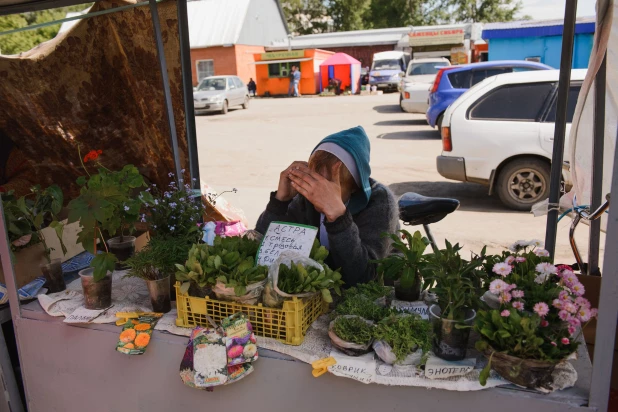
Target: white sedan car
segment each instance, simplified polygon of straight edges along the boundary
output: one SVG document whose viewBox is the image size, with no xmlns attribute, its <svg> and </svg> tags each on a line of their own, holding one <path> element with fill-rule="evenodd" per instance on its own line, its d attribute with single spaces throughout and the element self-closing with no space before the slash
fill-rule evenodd
<svg viewBox="0 0 618 412">
<path fill-rule="evenodd" d="M 445 112 L 441 131 L 443 147 L 442 155 L 437 158 L 437 169 L 442 176 L 454 180 L 477 183 L 489 186 L 489 194 L 496 192 L 503 203 L 510 208 L 517 210 L 530 210 L 532 205 L 548 197 L 557 99 L 559 70 L 544 70 L 500 75 L 488 78 L 469 90 L 452 104 Z M 572 70 L 568 105 L 565 153 L 568 153 L 568 136 L 579 92 L 586 73 L 584 69 Z"/>
<path fill-rule="evenodd" d="M 410 62 L 404 77 L 401 80 L 399 89 L 400 93 L 400 106 L 403 111 L 410 113 L 416 113 L 425 114 L 428 107 L 428 102 L 429 90 L 434 82 L 437 73 L 439 69 L 446 66 L 450 66 L 450 62 L 445 58 L 426 58 L 422 59 L 415 59 Z"/>
</svg>

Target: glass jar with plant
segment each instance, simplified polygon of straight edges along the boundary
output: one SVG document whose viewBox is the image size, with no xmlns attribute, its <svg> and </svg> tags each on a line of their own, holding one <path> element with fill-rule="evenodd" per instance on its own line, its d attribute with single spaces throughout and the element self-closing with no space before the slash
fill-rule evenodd
<svg viewBox="0 0 618 412">
<path fill-rule="evenodd" d="M 377 269 L 379 276 L 386 280 L 394 281 L 395 289 L 395 297 L 400 300 L 407 301 L 416 301 L 420 299 L 421 286 L 422 282 L 421 275 L 421 270 L 425 263 L 424 252 L 430 243 L 426 237 L 423 237 L 418 230 L 412 236 L 407 230 L 399 230 L 400 235 L 394 234 L 389 235 L 393 241 L 393 246 L 399 253 L 393 254 L 377 261 L 378 265 Z"/>
<path fill-rule="evenodd" d="M 127 164 L 121 171 L 111 171 L 98 162 L 98 174 L 90 173 L 85 163 L 96 160 L 101 152 L 92 150 L 84 157 L 82 165 L 87 174 L 77 179 L 77 183 L 81 186 L 80 195 L 68 203 L 69 213 L 69 223 L 79 222 L 81 230 L 78 234 L 78 240 L 86 250 L 95 255 L 90 268 L 80 271 L 85 300 L 85 306 L 89 309 L 102 309 L 111 306 L 111 273 L 115 268 L 117 262 L 125 260 L 133 253 L 135 238 L 125 235 L 135 230 L 135 224 L 139 218 L 140 207 L 144 201 L 144 193 L 137 195 L 136 190 L 145 186 L 143 178 L 135 166 Z M 111 236 L 121 233 L 113 242 L 106 242 L 103 236 L 103 230 Z M 98 253 L 98 240 L 102 242 L 106 252 Z"/>
<path fill-rule="evenodd" d="M 378 322 L 374 330 L 374 336 L 376 340 L 373 346 L 378 356 L 387 364 L 416 365 L 424 364 L 432 347 L 432 328 L 430 323 L 422 319 L 419 315 L 413 314 L 400 314 L 398 315 L 392 315 Z"/>
<path fill-rule="evenodd" d="M 445 241 L 447 247 L 441 251 L 437 249 L 431 254 L 427 255 L 428 263 L 423 272 L 425 284 L 437 296 L 437 303 L 430 306 L 429 311 L 429 316 L 434 328 L 434 336 L 433 347 L 435 355 L 446 360 L 460 360 L 465 358 L 469 335 L 480 301 L 479 297 L 482 293 L 482 283 L 486 276 L 482 266 L 485 259 L 485 247 L 480 256 L 473 256 L 470 261 L 463 259 L 460 254 L 461 246 Z"/>
<path fill-rule="evenodd" d="M 62 239 L 64 226 L 57 218 L 63 204 L 63 192 L 56 184 L 43 189 L 38 185 L 31 187 L 30 194 L 17 199 L 12 191 L 2 195 L 3 204 L 11 245 L 11 250 L 15 252 L 29 246 L 40 244 L 43 250 L 44 261 L 40 263 L 40 268 L 46 279 L 47 288 L 50 293 L 60 292 L 66 289 L 61 266 L 61 259 L 51 259 L 51 253 L 54 249 L 49 246 L 42 229 L 49 227 L 54 229 L 64 255 L 67 251 Z M 23 259 L 31 259 L 33 256 L 22 256 Z"/>
<path fill-rule="evenodd" d="M 150 294 L 151 302 L 154 312 L 166 313 L 170 311 L 171 307 L 170 299 L 171 275 L 176 269 L 175 264 L 184 260 L 187 256 L 189 249 L 189 245 L 186 239 L 171 237 L 153 237 L 144 248 L 125 261 L 128 268 L 127 277 L 137 277 L 145 280 Z"/>
<path fill-rule="evenodd" d="M 482 337 L 476 344 L 476 348 L 487 356 L 489 361 L 479 378 L 484 386 L 491 368 L 495 369 L 500 375 L 514 383 L 534 389 L 542 388 L 551 389 L 552 373 L 556 365 L 574 353 L 581 341 L 579 338 L 585 325 L 597 315 L 597 311 L 583 295 L 585 291 L 571 267 L 563 265 L 555 266 L 548 262 L 541 262 L 531 266 L 531 262 L 535 260 L 533 256 L 527 256 L 527 260 L 507 257 L 504 261 L 495 264 L 501 277 L 493 280 L 489 283 L 489 292 L 499 297 L 499 308 L 479 311 L 475 324 L 475 329 Z"/>
</svg>

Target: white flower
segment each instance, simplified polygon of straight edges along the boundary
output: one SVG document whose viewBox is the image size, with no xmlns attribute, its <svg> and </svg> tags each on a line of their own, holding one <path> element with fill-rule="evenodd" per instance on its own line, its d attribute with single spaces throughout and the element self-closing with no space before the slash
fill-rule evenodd
<svg viewBox="0 0 618 412">
<path fill-rule="evenodd" d="M 557 269 L 556 266 L 552 265 L 553 264 L 546 262 L 542 262 L 544 263 L 539 263 L 535 268 L 538 273 L 546 275 L 555 274 L 557 273 Z"/>
<path fill-rule="evenodd" d="M 543 284 L 547 279 L 549 275 L 544 273 L 537 275 L 534 281 L 538 284 Z"/>
<path fill-rule="evenodd" d="M 513 252 L 517 252 L 529 246 L 530 246 L 530 242 L 522 240 L 518 240 L 508 248 Z"/>
<path fill-rule="evenodd" d="M 507 290 L 509 285 L 507 283 L 500 279 L 496 279 L 490 283 L 489 290 L 492 294 L 498 295 Z"/>
<path fill-rule="evenodd" d="M 543 248 L 544 246 L 544 242 L 540 240 L 536 239 L 534 239 L 528 242 L 529 247 L 530 246 L 533 246 Z"/>
<path fill-rule="evenodd" d="M 496 263 L 493 267 L 492 271 L 497 274 L 503 277 L 504 277 L 510 274 L 512 270 L 512 268 L 509 264 L 505 262 L 500 262 L 502 263 Z"/>
<path fill-rule="evenodd" d="M 535 249 L 534 252 L 535 255 L 541 257 L 549 257 L 550 255 L 550 254 L 547 250 L 543 249 Z"/>
<path fill-rule="evenodd" d="M 125 211 L 129 211 L 130 210 L 129 206 L 126 206 L 125 204 L 124 209 Z"/>
</svg>

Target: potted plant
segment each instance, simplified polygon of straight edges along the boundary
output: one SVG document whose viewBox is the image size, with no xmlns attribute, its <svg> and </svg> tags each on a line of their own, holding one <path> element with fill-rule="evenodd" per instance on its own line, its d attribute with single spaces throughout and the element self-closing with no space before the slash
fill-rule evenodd
<svg viewBox="0 0 618 412">
<path fill-rule="evenodd" d="M 378 264 L 377 273 L 386 280 L 394 281 L 396 299 L 407 301 L 416 301 L 420 299 L 421 286 L 422 282 L 420 271 L 425 263 L 425 259 L 423 254 L 430 242 L 425 236 L 424 238 L 418 230 L 412 236 L 407 230 L 399 230 L 400 235 L 394 234 L 389 235 L 393 241 L 393 247 L 400 253 L 391 255 L 377 261 Z"/>
<path fill-rule="evenodd" d="M 373 341 L 373 322 L 354 315 L 339 316 L 332 321 L 329 326 L 328 333 L 332 344 L 335 348 L 349 356 L 359 356 L 368 353 L 371 349 L 371 345 Z"/>
<path fill-rule="evenodd" d="M 597 315 L 597 310 L 591 307 L 590 302 L 582 296 L 585 290 L 570 267 L 562 265 L 555 266 L 548 262 L 542 262 L 532 265 L 533 256 L 514 258 L 509 257 L 497 268 L 502 268 L 501 277 L 493 280 L 489 286 L 489 292 L 499 297 L 500 307 L 496 309 L 480 310 L 474 326 L 481 338 L 476 344 L 476 348 L 487 356 L 489 361 L 479 378 L 484 386 L 491 367 L 506 379 L 516 384 L 530 388 L 540 388 L 551 389 L 552 373 L 556 365 L 575 352 L 580 342 L 579 335 L 587 323 Z"/>
<path fill-rule="evenodd" d="M 186 239 L 170 237 L 165 238 L 157 237 L 153 237 L 146 246 L 146 247 L 129 258 L 125 263 L 129 269 L 126 276 L 131 277 L 137 277 L 145 280 L 150 294 L 151 303 L 154 312 L 168 313 L 171 309 L 170 279 L 171 274 L 175 272 L 175 264 L 186 257 L 189 249 Z"/>
<path fill-rule="evenodd" d="M 4 210 L 12 252 L 23 251 L 30 246 L 41 245 L 43 261 L 38 264 L 46 279 L 46 285 L 50 293 L 59 292 L 66 289 L 61 264 L 61 259 L 51 259 L 51 253 L 53 249 L 48 246 L 43 230 L 46 226 L 52 228 L 58 237 L 63 254 L 66 254 L 66 248 L 62 239 L 64 225 L 58 221 L 57 216 L 62 208 L 63 200 L 62 190 L 56 185 L 52 185 L 43 190 L 38 184 L 30 189 L 30 194 L 17 199 L 12 191 L 2 195 Z M 31 254 L 27 256 L 22 253 L 18 260 L 40 262 L 39 254 L 35 252 L 36 256 Z M 32 262 L 23 262 L 27 264 Z"/>
<path fill-rule="evenodd" d="M 423 273 L 425 280 L 425 286 L 432 286 L 430 291 L 436 294 L 437 302 L 429 307 L 429 318 L 433 325 L 434 332 L 433 349 L 436 356 L 446 360 L 460 360 L 465 358 L 470 330 L 476 315 L 476 310 L 479 305 L 482 281 L 487 276 L 482 269 L 482 265 L 485 259 L 485 248 L 480 256 L 473 257 L 470 261 L 463 259 L 460 254 L 461 247 L 457 244 L 453 245 L 446 240 L 446 248 L 442 250 L 436 250 L 428 256 L 428 264 Z"/>
<path fill-rule="evenodd" d="M 419 315 L 413 314 L 401 314 L 397 315 L 392 315 L 378 322 L 374 330 L 374 336 L 376 340 L 373 345 L 376 354 L 387 364 L 413 365 L 423 364 L 427 357 L 432 347 L 432 328 L 430 323 L 422 319 Z"/>
<path fill-rule="evenodd" d="M 112 171 L 99 164 L 98 174 L 90 174 L 84 163 L 97 159 L 101 151 L 92 151 L 84 157 L 82 165 L 88 176 L 78 177 L 77 182 L 81 187 L 79 196 L 68 203 L 69 215 L 68 223 L 79 222 L 81 230 L 78 234 L 78 240 L 86 250 L 95 255 L 90 268 L 80 271 L 85 303 L 87 309 L 103 309 L 111 306 L 111 293 L 112 281 L 111 274 L 119 260 L 127 258 L 131 255 L 134 247 L 134 237 L 125 237 L 124 232 L 132 231 L 139 217 L 139 211 L 144 198 L 144 194 L 132 197 L 134 190 L 144 186 L 144 180 L 135 166 L 127 164 L 121 171 Z M 103 230 L 112 236 L 120 231 L 120 238 L 108 244 L 103 237 Z M 98 254 L 99 239 L 106 251 Z"/>
</svg>

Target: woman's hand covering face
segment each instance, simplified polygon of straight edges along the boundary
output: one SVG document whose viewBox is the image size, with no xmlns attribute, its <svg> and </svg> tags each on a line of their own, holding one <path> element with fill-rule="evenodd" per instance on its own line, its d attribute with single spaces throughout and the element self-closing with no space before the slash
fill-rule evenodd
<svg viewBox="0 0 618 412">
<path fill-rule="evenodd" d="M 308 163 L 303 161 L 294 161 L 290 166 L 280 173 L 280 178 L 278 188 L 276 195 L 277 200 L 285 202 L 292 200 L 298 193 L 296 189 L 291 185 L 291 181 L 289 177 L 291 170 L 301 167 L 308 169 Z"/>
<path fill-rule="evenodd" d="M 323 213 L 329 222 L 332 222 L 341 216 L 346 212 L 346 207 L 342 199 L 342 192 L 338 177 L 340 168 L 343 163 L 339 162 L 335 166 L 332 171 L 331 175 L 336 177 L 334 182 L 311 170 L 305 165 L 297 165 L 288 170 L 292 188 L 305 197 L 315 208 L 318 212 Z"/>
</svg>

